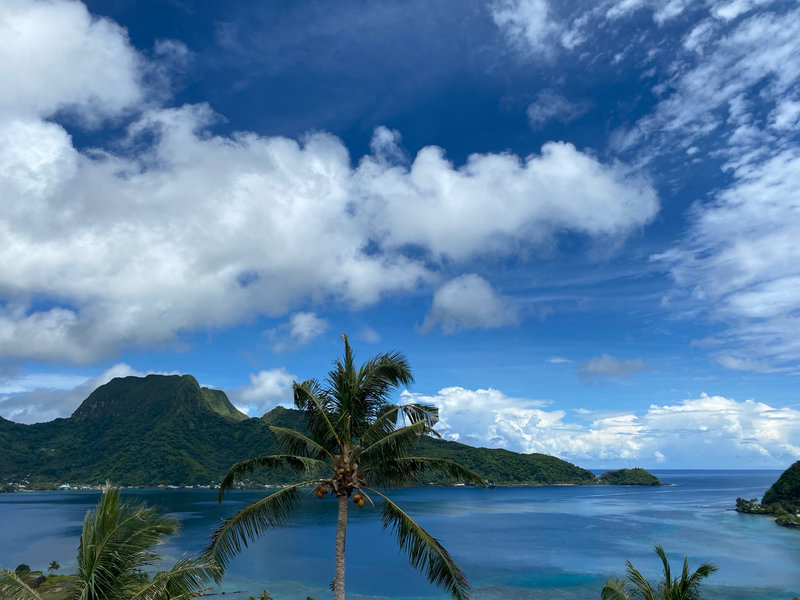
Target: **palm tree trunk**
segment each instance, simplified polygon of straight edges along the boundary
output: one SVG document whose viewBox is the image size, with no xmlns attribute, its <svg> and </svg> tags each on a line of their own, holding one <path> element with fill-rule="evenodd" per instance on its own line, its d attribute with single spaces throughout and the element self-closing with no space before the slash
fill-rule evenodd
<svg viewBox="0 0 800 600">
<path fill-rule="evenodd" d="M 347 519 L 348 503 L 348 498 L 345 494 L 338 497 L 338 513 L 335 552 L 334 600 L 345 600 L 345 546 Z"/>
</svg>

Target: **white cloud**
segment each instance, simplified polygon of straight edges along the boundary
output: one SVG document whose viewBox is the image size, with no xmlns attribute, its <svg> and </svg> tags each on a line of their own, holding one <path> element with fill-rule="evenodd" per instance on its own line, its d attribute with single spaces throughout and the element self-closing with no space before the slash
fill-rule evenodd
<svg viewBox="0 0 800 600">
<path fill-rule="evenodd" d="M 681 45 L 675 44 L 675 34 L 647 33 L 654 53 L 671 46 L 675 58 L 653 63 L 664 75 L 652 91 L 659 100 L 654 110 L 617 138 L 612 148 L 622 155 L 636 155 L 644 166 L 656 158 L 673 162 L 678 169 L 685 161 L 681 152 L 691 153 L 693 163 L 709 157 L 723 162 L 724 187 L 698 200 L 688 214 L 688 232 L 672 249 L 653 257 L 672 272 L 677 285 L 665 302 L 679 314 L 705 317 L 723 328 L 714 338 L 712 358 L 726 367 L 762 371 L 794 371 L 800 362 L 800 296 L 794 293 L 800 274 L 800 211 L 797 200 L 800 151 L 795 128 L 800 112 L 800 64 L 794 57 L 800 55 L 800 9 L 793 5 L 740 0 L 684 5 L 689 14 L 674 25 L 684 29 Z M 651 0 L 612 2 L 605 18 L 622 19 L 642 8 L 658 10 Z M 596 26 L 603 17 L 591 10 L 585 27 Z"/>
<path fill-rule="evenodd" d="M 800 115 L 800 102 L 789 99 L 783 99 L 770 115 L 770 127 L 782 130 L 796 129 Z"/>
<path fill-rule="evenodd" d="M 22 423 L 46 422 L 58 418 L 67 417 L 98 387 L 107 383 L 116 377 L 143 376 L 147 374 L 136 371 L 126 364 L 117 363 L 99 375 L 91 378 L 44 373 L 34 374 L 23 374 L 7 378 L 0 391 L 0 416 L 6 419 Z"/>
<path fill-rule="evenodd" d="M 735 369 L 751 363 L 758 370 L 796 367 L 800 359 L 800 296 L 796 293 L 800 282 L 800 206 L 797 201 L 797 191 L 800 187 L 800 149 L 793 152 L 787 151 L 757 165 L 743 166 L 736 171 L 738 182 L 721 193 L 713 204 L 696 207 L 690 232 L 679 246 L 655 258 L 669 266 L 680 289 L 686 290 L 710 317 L 727 325 L 727 329 L 715 337 L 715 350 L 721 355 L 719 363 Z"/>
<path fill-rule="evenodd" d="M 456 269 L 477 255 L 507 256 L 551 242 L 563 231 L 616 243 L 653 220 L 659 205 L 653 188 L 618 164 L 607 165 L 565 143 L 546 143 L 541 154 L 522 158 L 509 154 L 472 155 L 461 168 L 446 161 L 442 148 L 424 147 L 410 163 L 399 148 L 399 133 L 378 127 L 371 154 L 354 167 L 342 140 L 320 132 L 299 141 L 244 132 L 218 137 L 208 131 L 218 117 L 205 104 L 161 109 L 140 82 L 156 68 L 132 49 L 123 30 L 106 19 L 92 19 L 82 5 L 72 2 L 33 3 L 17 0 L 3 5 L 3 28 L 17 22 L 0 62 L 0 89 L 9 90 L 0 106 L 0 240 L 0 355 L 11 360 L 71 361 L 84 364 L 127 348 L 179 344 L 183 333 L 235 324 L 260 315 L 283 316 L 300 305 L 336 302 L 352 307 L 369 306 L 388 294 L 405 293 L 438 280 L 437 260 L 453 260 Z M 122 155 L 105 149 L 77 150 L 64 126 L 44 117 L 68 109 L 88 123 L 138 110 L 124 137 L 110 142 Z M 162 40 L 155 51 L 178 63 L 185 51 Z M 35 67 L 20 75 L 20 59 L 29 51 Z"/>
<path fill-rule="evenodd" d="M 126 31 L 108 19 L 91 16 L 83 4 L 71 1 L 32 2 L 27 0 L 5 0 L 0 7 L 0 79 L 4 91 L 0 96 L 0 119 L 11 114 L 21 117 L 45 116 L 66 108 L 91 123 L 129 108 L 143 100 L 139 79 L 141 65 L 139 57 L 130 45 Z"/>
<path fill-rule="evenodd" d="M 726 21 L 730 21 L 751 10 L 754 8 L 768 4 L 772 0 L 733 0 L 731 1 L 716 2 L 712 8 L 712 12 L 716 17 Z"/>
<path fill-rule="evenodd" d="M 584 466 L 658 465 L 676 468 L 753 468 L 782 467 L 800 458 L 800 447 L 794 442 L 800 438 L 800 411 L 790 408 L 778 408 L 751 400 L 740 402 L 719 396 L 702 396 L 663 406 L 652 405 L 642 414 L 628 413 L 604 414 L 593 411 L 577 411 L 573 419 L 566 411 L 544 406 L 542 402 L 509 397 L 497 390 L 470 390 L 458 387 L 444 388 L 432 396 L 404 392 L 400 401 L 426 402 L 439 407 L 441 420 L 440 431 L 446 439 L 457 439 L 476 446 L 501 447 L 520 452 L 539 452 L 557 456 Z"/>
<path fill-rule="evenodd" d="M 543 145 L 541 155 L 531 155 L 523 159 L 511 154 L 471 155 L 463 167 L 456 168 L 446 160 L 443 149 L 435 147 L 422 148 L 408 169 L 384 164 L 367 157 L 360 163 L 356 176 L 363 194 L 371 200 L 363 206 L 371 215 L 374 230 L 373 239 L 382 240 L 387 248 L 401 248 L 409 244 L 427 249 L 436 257 L 462 261 L 478 255 L 492 253 L 506 255 L 516 247 L 548 243 L 559 232 L 567 230 L 592 237 L 619 239 L 651 222 L 659 210 L 658 198 L 649 183 L 619 165 L 608 166 L 577 150 L 572 144 L 551 142 Z"/>
<path fill-rule="evenodd" d="M 288 322 L 265 332 L 272 344 L 273 352 L 283 352 L 289 350 L 296 350 L 306 346 L 328 329 L 329 323 L 312 312 L 297 312 L 292 315 Z"/>
<path fill-rule="evenodd" d="M 507 299 L 499 295 L 486 280 L 475 274 L 468 274 L 449 281 L 435 291 L 431 310 L 420 329 L 425 333 L 439 326 L 446 333 L 453 333 L 460 330 L 477 328 L 490 329 L 515 324 L 518 319 L 518 309 Z"/>
<path fill-rule="evenodd" d="M 526 53 L 531 52 L 540 55 L 549 53 L 553 37 L 559 32 L 559 28 L 551 18 L 549 6 L 547 0 L 498 0 L 491 5 L 490 9 L 493 20 L 515 46 Z"/>
<path fill-rule="evenodd" d="M 259 417 L 270 410 L 278 406 L 289 408 L 294 408 L 292 385 L 297 377 L 287 372 L 286 368 L 282 367 L 277 369 L 265 370 L 250 375 L 250 385 L 226 391 L 237 409 L 252 417 Z"/>
<path fill-rule="evenodd" d="M 605 354 L 592 358 L 582 363 L 578 367 L 578 375 L 583 382 L 591 382 L 608 378 L 625 378 L 638 372 L 644 371 L 648 369 L 643 360 L 639 358 L 633 359 L 618 359 L 608 354 Z"/>
<path fill-rule="evenodd" d="M 538 93 L 534 102 L 527 107 L 527 114 L 529 123 L 534 130 L 539 129 L 549 121 L 553 120 L 557 120 L 563 123 L 568 123 L 585 113 L 589 107 L 584 103 L 571 101 L 551 89 L 547 89 Z"/>
<path fill-rule="evenodd" d="M 366 325 L 360 329 L 357 334 L 358 339 L 362 340 L 368 343 L 374 344 L 380 342 L 381 336 L 379 332 L 375 329 Z"/>
<path fill-rule="evenodd" d="M 555 364 L 564 364 L 571 363 L 572 361 L 566 358 L 559 356 L 551 356 L 547 361 L 548 363 Z"/>
</svg>

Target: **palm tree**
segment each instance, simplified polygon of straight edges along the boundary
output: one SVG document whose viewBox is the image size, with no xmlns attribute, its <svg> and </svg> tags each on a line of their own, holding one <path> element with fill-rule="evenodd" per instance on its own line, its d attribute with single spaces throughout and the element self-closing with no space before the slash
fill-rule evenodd
<svg viewBox="0 0 800 600">
<path fill-rule="evenodd" d="M 443 588 L 457 600 L 468 599 L 469 586 L 464 575 L 441 544 L 376 487 L 407 485 L 427 470 L 484 486 L 484 480 L 474 472 L 448 460 L 408 456 L 422 435 L 437 435 L 433 429 L 439 415 L 436 408 L 419 404 L 396 405 L 389 401 L 390 393 L 397 388 L 411 383 L 413 379 L 406 357 L 396 351 L 374 356 L 357 368 L 347 337 L 343 335 L 344 358 L 336 361 L 324 385 L 313 379 L 293 384 L 295 406 L 302 411 L 306 419 L 308 434 L 271 425 L 270 430 L 285 454 L 255 457 L 235 464 L 220 484 L 219 502 L 237 479 L 258 467 L 273 468 L 288 466 L 306 476 L 304 480 L 257 501 L 228 519 L 214 532 L 206 553 L 224 568 L 233 557 L 265 531 L 283 524 L 300 499 L 300 488 L 313 485 L 318 499 L 330 494 L 338 503 L 335 555 L 334 600 L 345 600 L 345 545 L 349 497 L 360 509 L 367 503 L 374 506 L 371 495 L 380 500 L 383 528 L 394 534 L 401 549 L 407 553 L 413 566 L 423 572 L 431 583 Z M 401 417 L 405 425 L 398 428 Z"/>
<path fill-rule="evenodd" d="M 52 573 L 54 573 L 60 569 L 60 565 L 57 561 L 53 560 L 51 562 L 48 567 L 48 571 Z"/>
<path fill-rule="evenodd" d="M 211 580 L 220 576 L 220 569 L 206 557 L 179 560 L 171 570 L 157 573 L 151 580 L 141 576 L 141 570 L 156 564 L 160 557 L 151 550 L 177 531 L 179 522 L 144 504 L 120 500 L 119 488 L 107 485 L 104 489 L 96 509 L 86 513 L 78 550 L 76 584 L 70 600 L 159 600 L 196 598 Z M 26 585 L 12 572 L 3 570 L 0 574 L 0 597 L 10 600 L 41 600 L 37 592 Z"/>
<path fill-rule="evenodd" d="M 672 578 L 670 567 L 666 554 L 660 545 L 655 545 L 655 551 L 663 563 L 663 579 L 654 589 L 642 574 L 632 565 L 630 561 L 626 561 L 627 571 L 627 581 L 616 578 L 609 578 L 602 590 L 601 595 L 602 600 L 701 600 L 700 587 L 702 580 L 717 571 L 717 566 L 708 563 L 704 563 L 690 575 L 689 572 L 688 557 L 684 558 L 683 568 L 680 577 Z"/>
</svg>

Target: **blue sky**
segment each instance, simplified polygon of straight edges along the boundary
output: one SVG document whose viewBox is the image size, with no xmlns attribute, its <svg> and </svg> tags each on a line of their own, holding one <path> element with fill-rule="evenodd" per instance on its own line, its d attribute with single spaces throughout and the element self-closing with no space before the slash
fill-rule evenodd
<svg viewBox="0 0 800 600">
<path fill-rule="evenodd" d="M 8 0 L 0 6 L 0 311 L 0 416 L 26 424 L 69 415 L 94 387 L 118 375 L 180 372 L 223 390 L 253 417 L 290 400 L 291 381 L 325 375 L 347 332 L 361 357 L 396 348 L 408 354 L 417 382 L 398 399 L 417 398 L 440 406 L 442 435 L 465 443 L 553 454 L 585 466 L 784 468 L 800 457 L 800 402 L 796 394 L 800 345 L 800 14 L 795 3 L 758 0 L 549 2 L 544 0 L 372 3 L 272 2 L 88 2 Z"/>
</svg>

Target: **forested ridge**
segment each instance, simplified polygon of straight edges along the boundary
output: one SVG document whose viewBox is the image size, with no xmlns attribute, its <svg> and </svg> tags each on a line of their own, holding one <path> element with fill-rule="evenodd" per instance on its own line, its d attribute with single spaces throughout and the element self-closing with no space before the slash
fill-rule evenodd
<svg viewBox="0 0 800 600">
<path fill-rule="evenodd" d="M 236 410 L 223 392 L 201 387 L 191 375 L 149 375 L 145 377 L 117 378 L 94 391 L 70 417 L 39 424 L 21 425 L 0 418 L 0 484 L 8 488 L 11 483 L 26 481 L 32 486 L 62 483 L 79 484 L 99 484 L 109 480 L 122 485 L 140 486 L 173 485 L 208 485 L 218 482 L 235 462 L 245 455 L 270 454 L 278 451 L 268 425 L 302 429 L 305 424 L 299 411 L 278 407 L 259 418 L 249 418 Z M 593 473 L 558 458 L 542 454 L 521 454 L 501 449 L 478 448 L 451 441 L 423 438 L 418 447 L 419 455 L 454 460 L 480 473 L 489 481 L 498 485 L 531 484 L 590 484 L 596 481 Z M 254 473 L 253 484 L 291 482 L 295 476 L 288 471 Z M 448 483 L 434 476 L 415 483 Z"/>
</svg>

